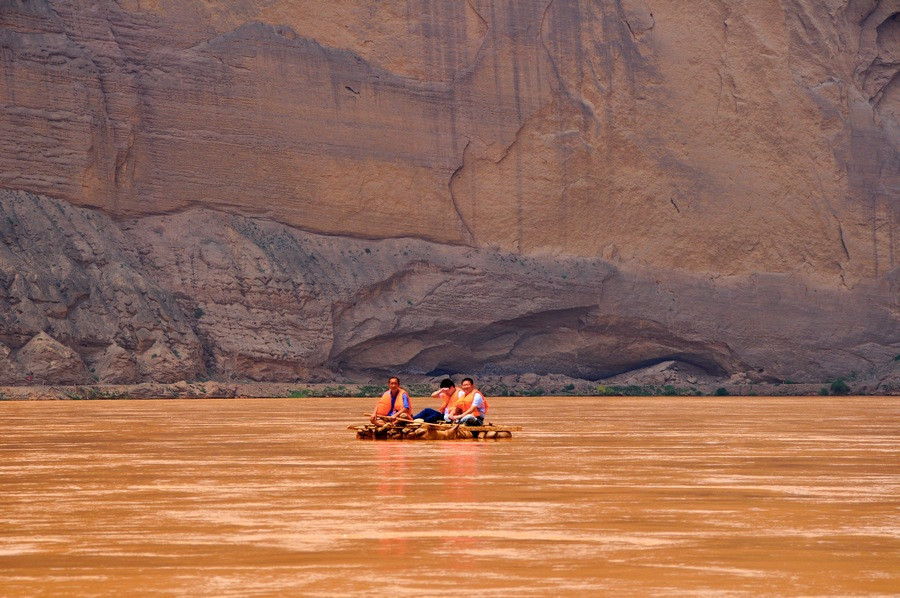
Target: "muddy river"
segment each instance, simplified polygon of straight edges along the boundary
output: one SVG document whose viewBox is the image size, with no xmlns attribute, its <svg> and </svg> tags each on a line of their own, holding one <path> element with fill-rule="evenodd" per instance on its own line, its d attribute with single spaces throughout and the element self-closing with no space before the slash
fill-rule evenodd
<svg viewBox="0 0 900 598">
<path fill-rule="evenodd" d="M 334 399 L 0 402 L 0 593 L 4 596 L 75 595 L 177 595 L 210 596 L 297 595 L 439 595 L 476 592 L 480 595 L 805 596 L 900 595 L 900 398 L 543 398 L 491 399 L 490 421 L 525 427 L 508 441 L 358 441 L 347 427 L 374 405 L 374 399 Z"/>
</svg>

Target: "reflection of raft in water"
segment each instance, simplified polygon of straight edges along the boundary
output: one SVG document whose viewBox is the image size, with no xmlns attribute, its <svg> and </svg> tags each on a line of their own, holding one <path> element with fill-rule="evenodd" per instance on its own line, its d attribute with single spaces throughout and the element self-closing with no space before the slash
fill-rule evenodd
<svg viewBox="0 0 900 598">
<path fill-rule="evenodd" d="M 355 429 L 357 439 L 390 440 L 399 440 L 403 439 L 416 440 L 497 439 L 507 439 L 512 437 L 512 432 L 521 430 L 521 426 L 505 426 L 490 424 L 479 426 L 452 425 L 444 423 L 433 424 L 415 421 L 399 420 L 392 423 L 388 423 L 382 426 L 370 424 L 351 426 L 347 429 Z"/>
</svg>

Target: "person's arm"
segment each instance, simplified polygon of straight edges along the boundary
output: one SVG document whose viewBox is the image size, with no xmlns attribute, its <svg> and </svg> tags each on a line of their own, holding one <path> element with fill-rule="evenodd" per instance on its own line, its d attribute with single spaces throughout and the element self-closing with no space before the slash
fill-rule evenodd
<svg viewBox="0 0 900 598">
<path fill-rule="evenodd" d="M 373 424 L 377 424 L 379 421 L 383 423 L 390 423 L 395 421 L 398 417 L 401 412 L 397 412 L 397 414 L 393 415 L 373 415 L 371 419 Z"/>
<path fill-rule="evenodd" d="M 484 415 L 484 398 L 480 393 L 476 393 L 473 402 L 472 407 L 473 413 L 477 409 L 480 414 Z"/>
<path fill-rule="evenodd" d="M 451 421 L 454 421 L 456 418 L 461 416 L 462 410 L 459 404 L 461 400 L 465 397 L 464 391 L 458 390 L 455 397 L 451 397 L 450 403 L 448 409 L 450 416 Z"/>
<path fill-rule="evenodd" d="M 468 409 L 461 413 L 452 417 L 453 420 L 457 420 L 461 419 L 467 415 L 471 414 L 475 409 L 475 402 L 473 398 L 473 402 Z"/>
<path fill-rule="evenodd" d="M 378 406 L 376 403 L 376 406 L 370 418 L 370 420 L 372 424 L 376 424 L 379 416 L 377 414 L 378 410 Z"/>
<path fill-rule="evenodd" d="M 404 413 L 410 419 L 412 419 L 410 398 L 409 398 L 408 394 L 404 392 L 402 395 L 402 401 L 403 407 L 398 411 L 394 414 L 394 418 L 400 418 Z"/>
<path fill-rule="evenodd" d="M 460 415 L 451 416 L 451 419 L 456 420 L 462 419 L 464 417 L 474 412 L 475 409 L 475 405 L 473 400 L 473 404 L 465 411 L 459 414 Z"/>
<path fill-rule="evenodd" d="M 470 406 L 467 410 L 459 415 L 454 417 L 454 419 L 461 419 L 467 415 L 472 414 L 478 408 L 483 405 L 483 398 L 480 393 L 476 393 Z"/>
<path fill-rule="evenodd" d="M 379 418 L 385 418 L 385 416 L 378 415 L 378 409 L 381 399 L 379 398 L 376 403 L 375 407 L 370 418 L 371 424 L 376 424 Z"/>
</svg>

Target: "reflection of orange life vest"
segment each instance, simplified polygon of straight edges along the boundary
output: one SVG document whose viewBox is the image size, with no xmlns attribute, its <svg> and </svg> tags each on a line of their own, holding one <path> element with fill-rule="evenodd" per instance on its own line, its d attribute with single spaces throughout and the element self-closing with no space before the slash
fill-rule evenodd
<svg viewBox="0 0 900 598">
<path fill-rule="evenodd" d="M 462 397 L 457 401 L 456 406 L 460 408 L 464 414 L 469 409 L 474 401 L 475 394 L 481 392 L 474 388 L 469 394 Z M 472 413 L 474 416 L 483 418 L 488 408 L 488 404 L 482 393 L 483 407 L 480 411 L 477 407 Z"/>
<path fill-rule="evenodd" d="M 386 391 L 380 398 L 376 407 L 376 415 L 381 416 L 391 415 L 403 409 L 403 395 L 408 394 L 404 389 L 400 388 L 397 393 L 396 397 L 392 400 L 390 390 Z M 412 409 L 410 401 L 410 410 Z"/>
</svg>

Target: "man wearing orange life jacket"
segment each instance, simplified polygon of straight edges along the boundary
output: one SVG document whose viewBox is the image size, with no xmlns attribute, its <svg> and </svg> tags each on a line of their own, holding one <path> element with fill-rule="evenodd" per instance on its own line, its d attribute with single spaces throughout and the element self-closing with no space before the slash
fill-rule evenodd
<svg viewBox="0 0 900 598">
<path fill-rule="evenodd" d="M 455 422 L 470 426 L 478 426 L 483 425 L 484 419 L 488 408 L 488 404 L 479 390 L 474 387 L 474 381 L 470 378 L 465 378 L 461 384 L 461 388 L 460 397 L 457 401 L 455 407 L 451 409 L 449 414 L 445 416 L 445 420 L 451 423 Z"/>
<path fill-rule="evenodd" d="M 389 390 L 384 393 L 379 399 L 374 412 L 371 417 L 371 421 L 374 425 L 380 421 L 390 421 L 396 419 L 411 419 L 411 405 L 409 394 L 400 387 L 400 382 L 398 377 L 391 377 L 389 380 Z"/>
<path fill-rule="evenodd" d="M 451 378 L 445 378 L 440 383 L 440 388 L 431 395 L 434 398 L 440 398 L 442 402 L 439 410 L 432 409 L 427 407 L 415 415 L 413 419 L 421 419 L 428 423 L 436 423 L 442 421 L 445 417 L 450 409 L 454 406 L 459 397 L 459 391 Z"/>
</svg>

